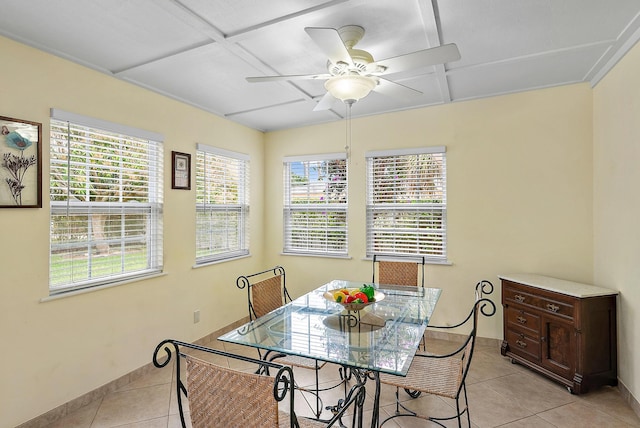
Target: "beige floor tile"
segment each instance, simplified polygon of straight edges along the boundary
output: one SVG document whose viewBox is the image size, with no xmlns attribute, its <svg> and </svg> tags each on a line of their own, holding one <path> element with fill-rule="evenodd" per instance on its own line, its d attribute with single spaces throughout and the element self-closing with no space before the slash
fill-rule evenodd
<svg viewBox="0 0 640 428">
<path fill-rule="evenodd" d="M 181 419 L 180 421 L 180 416 L 176 414 L 177 415 L 171 415 L 168 417 L 168 421 L 167 428 L 182 428 Z M 185 417 L 185 421 L 187 428 L 192 428 L 192 426 L 189 412 L 186 412 L 184 416 Z"/>
<path fill-rule="evenodd" d="M 471 420 L 481 428 L 488 427 L 494 427 L 533 415 L 533 412 L 525 408 L 516 402 L 496 392 L 484 382 L 474 384 L 467 387 Z"/>
<path fill-rule="evenodd" d="M 318 375 L 319 383 L 332 383 L 336 384 L 341 381 L 340 372 L 341 367 L 335 364 L 325 364 L 319 371 Z M 296 382 L 299 386 L 310 387 L 315 387 L 315 370 L 298 367 L 293 367 L 294 371 L 294 375 Z"/>
<path fill-rule="evenodd" d="M 478 350 L 473 355 L 471 365 L 469 372 L 470 376 L 477 381 L 480 381 L 497 378 L 499 377 L 522 372 L 525 368 L 519 365 L 511 363 L 510 359 L 502 356 L 498 352 L 485 350 Z"/>
<path fill-rule="evenodd" d="M 177 381 L 174 379 L 171 384 L 170 395 L 170 401 L 168 415 L 179 415 L 179 410 L 177 386 Z M 181 394 L 181 399 L 184 413 L 189 411 L 189 404 L 187 399 L 184 394 Z"/>
<path fill-rule="evenodd" d="M 91 428 L 108 428 L 128 424 L 141 422 L 157 418 L 168 416 L 169 403 L 170 399 L 170 384 L 154 386 L 131 390 L 115 392 L 104 397 Z"/>
<path fill-rule="evenodd" d="M 403 403 L 408 409 L 426 417 L 427 416 L 444 418 L 454 416 L 455 414 L 455 409 L 438 397 L 431 395 L 425 395 L 416 399 L 412 399 Z M 385 424 L 384 427 L 393 426 L 392 422 L 401 427 L 411 428 L 416 427 L 437 427 L 438 425 L 427 420 L 419 418 L 406 416 L 402 416 L 393 419 Z M 385 415 L 382 419 L 395 414 L 395 405 L 382 407 L 381 414 L 383 410 Z M 449 420 L 440 422 L 447 427 L 458 427 L 457 420 Z M 463 419 L 463 426 L 466 426 L 466 415 Z M 472 427 L 476 428 L 474 424 Z"/>
<path fill-rule="evenodd" d="M 103 400 L 97 400 L 84 407 L 48 426 L 48 428 L 90 428 L 102 401 Z"/>
<path fill-rule="evenodd" d="M 118 391 L 122 391 L 141 388 L 158 385 L 167 384 L 171 382 L 174 374 L 175 367 L 172 360 L 167 366 L 160 368 L 154 368 L 150 370 L 149 374 L 145 375 L 119 388 Z"/>
<path fill-rule="evenodd" d="M 532 373 L 519 373 L 488 380 L 484 384 L 502 396 L 506 400 L 513 402 L 533 413 L 537 413 L 555 408 L 575 401 L 577 398 L 561 386 L 542 381 L 540 377 Z"/>
<path fill-rule="evenodd" d="M 123 425 L 118 426 L 118 428 L 166 428 L 168 424 L 168 417 L 157 418 Z"/>
<path fill-rule="evenodd" d="M 640 418 L 624 400 L 619 390 L 615 387 L 601 387 L 583 395 L 577 396 L 577 399 L 582 400 L 597 409 L 611 416 L 613 416 L 633 426 L 640 427 Z"/>
<path fill-rule="evenodd" d="M 544 412 L 538 414 L 539 417 L 552 424 L 559 427 L 568 428 L 600 427 L 615 428 L 620 428 L 637 427 L 640 425 L 631 425 L 597 409 L 583 401 L 579 401 Z"/>
<path fill-rule="evenodd" d="M 536 415 L 528 417 L 500 426 L 500 428 L 555 428 L 556 426 L 542 419 Z"/>
</svg>

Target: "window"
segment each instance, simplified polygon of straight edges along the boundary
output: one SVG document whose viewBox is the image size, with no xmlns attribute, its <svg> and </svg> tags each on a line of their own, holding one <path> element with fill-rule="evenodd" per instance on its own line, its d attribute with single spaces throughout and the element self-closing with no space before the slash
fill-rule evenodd
<svg viewBox="0 0 640 428">
<path fill-rule="evenodd" d="M 345 154 L 330 154 L 319 156 L 289 157 L 284 159 L 284 253 L 337 256 L 342 257 L 347 256 L 347 164 Z"/>
<path fill-rule="evenodd" d="M 367 153 L 367 256 L 370 257 L 374 254 L 412 254 L 425 255 L 430 262 L 446 262 L 446 159 L 444 147 L 430 147 L 430 148 L 384 151 Z"/>
<path fill-rule="evenodd" d="M 249 155 L 242 154 L 198 144 L 197 148 L 196 169 L 196 263 L 200 264 L 225 259 L 249 255 Z"/>
<path fill-rule="evenodd" d="M 162 139 L 160 135 L 74 114 L 52 109 L 50 136 L 50 254 L 49 287 L 52 295 L 73 290 L 106 284 L 162 272 L 162 184 L 163 170 Z"/>
</svg>

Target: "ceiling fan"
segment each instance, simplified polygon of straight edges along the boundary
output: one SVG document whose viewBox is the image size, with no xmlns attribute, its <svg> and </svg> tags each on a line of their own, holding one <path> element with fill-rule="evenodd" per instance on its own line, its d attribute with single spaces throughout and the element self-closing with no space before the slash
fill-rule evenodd
<svg viewBox="0 0 640 428">
<path fill-rule="evenodd" d="M 456 44 L 448 44 L 377 61 L 373 57 L 369 52 L 353 48 L 364 36 L 365 31 L 363 27 L 355 25 L 348 25 L 338 29 L 330 28 L 306 27 L 305 31 L 319 47 L 328 58 L 327 73 L 318 74 L 247 77 L 247 82 L 258 82 L 302 80 L 326 80 L 324 86 L 328 90 L 313 111 L 329 109 L 336 98 L 350 105 L 374 91 L 396 97 L 402 97 L 420 95 L 421 92 L 382 77 L 387 74 L 397 73 L 417 68 L 459 60 L 461 57 Z"/>
</svg>

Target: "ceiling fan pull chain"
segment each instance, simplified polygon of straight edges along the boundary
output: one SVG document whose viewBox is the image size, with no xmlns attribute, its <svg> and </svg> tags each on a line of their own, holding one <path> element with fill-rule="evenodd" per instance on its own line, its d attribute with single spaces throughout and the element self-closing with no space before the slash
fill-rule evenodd
<svg viewBox="0 0 640 428">
<path fill-rule="evenodd" d="M 346 140 L 345 151 L 348 163 L 351 159 L 351 142 L 352 138 L 351 133 L 351 109 L 354 102 L 353 100 L 345 100 L 346 110 Z"/>
</svg>

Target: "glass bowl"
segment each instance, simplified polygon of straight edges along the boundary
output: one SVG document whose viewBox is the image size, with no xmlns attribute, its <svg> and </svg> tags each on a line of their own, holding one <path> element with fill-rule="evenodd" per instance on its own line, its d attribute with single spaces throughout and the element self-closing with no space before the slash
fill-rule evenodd
<svg viewBox="0 0 640 428">
<path fill-rule="evenodd" d="M 343 289 L 344 288 L 336 289 L 325 291 L 323 295 L 325 299 L 329 301 L 340 305 L 344 307 L 348 311 L 360 311 L 366 307 L 376 303 L 384 299 L 385 295 L 381 292 L 376 290 L 374 293 L 374 301 L 365 303 L 355 303 L 353 302 L 349 303 L 341 302 L 337 302 L 334 297 L 334 293 Z M 353 289 L 346 288 L 351 292 Z"/>
</svg>

